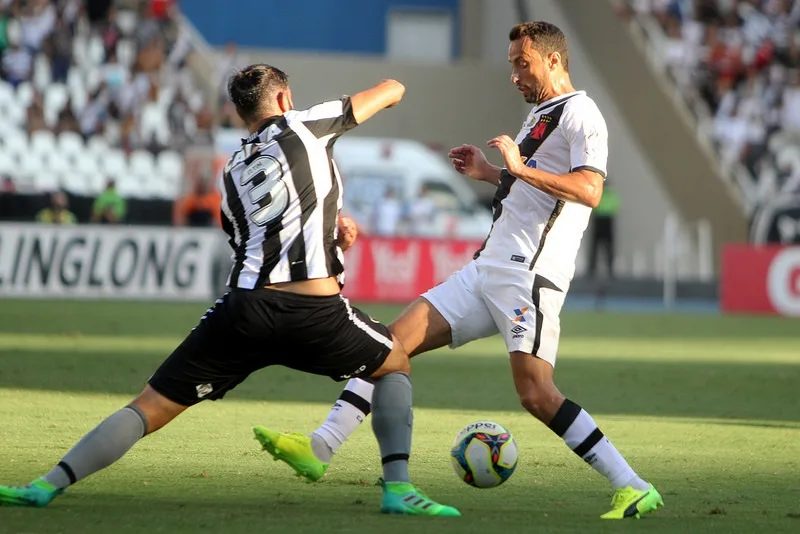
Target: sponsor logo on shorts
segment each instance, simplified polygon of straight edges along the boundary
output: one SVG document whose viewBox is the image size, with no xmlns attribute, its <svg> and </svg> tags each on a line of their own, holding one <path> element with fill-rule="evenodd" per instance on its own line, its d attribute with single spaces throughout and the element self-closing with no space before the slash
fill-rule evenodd
<svg viewBox="0 0 800 534">
<path fill-rule="evenodd" d="M 524 308 L 512 310 L 515 316 L 515 317 L 512 322 L 526 322 L 524 315 L 528 311 L 529 307 L 522 307 Z"/>
<path fill-rule="evenodd" d="M 525 256 L 517 255 L 512 255 L 510 258 L 511 261 L 522 263 L 526 263 L 526 259 Z"/>
<path fill-rule="evenodd" d="M 527 329 L 521 325 L 519 325 L 519 324 L 515 326 L 510 330 L 512 334 L 513 334 L 512 339 L 522 338 L 523 337 L 523 333 L 527 331 Z"/>
<path fill-rule="evenodd" d="M 210 384 L 198 384 L 196 388 L 198 398 L 204 398 L 213 391 L 213 386 Z"/>
</svg>

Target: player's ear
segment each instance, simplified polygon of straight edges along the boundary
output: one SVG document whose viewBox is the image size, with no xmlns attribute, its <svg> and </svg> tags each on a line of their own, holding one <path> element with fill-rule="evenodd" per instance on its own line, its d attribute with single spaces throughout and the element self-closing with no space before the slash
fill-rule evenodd
<svg viewBox="0 0 800 534">
<path fill-rule="evenodd" d="M 293 104 L 290 91 L 288 90 L 280 91 L 277 95 L 277 100 L 278 106 L 282 113 L 286 112 L 293 109 Z"/>
<path fill-rule="evenodd" d="M 553 52 L 548 58 L 548 65 L 551 70 L 555 70 L 558 65 L 562 63 L 562 58 L 559 52 Z"/>
</svg>

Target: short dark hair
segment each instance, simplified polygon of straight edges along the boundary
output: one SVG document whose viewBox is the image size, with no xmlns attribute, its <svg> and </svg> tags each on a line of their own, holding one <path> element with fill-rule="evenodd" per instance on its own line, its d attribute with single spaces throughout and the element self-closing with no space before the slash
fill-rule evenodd
<svg viewBox="0 0 800 534">
<path fill-rule="evenodd" d="M 518 24 L 512 28 L 509 34 L 509 38 L 512 42 L 526 37 L 530 38 L 535 49 L 544 56 L 557 52 L 561 55 L 564 70 L 569 72 L 568 46 L 566 37 L 562 31 L 555 25 L 544 21 L 536 21 Z"/>
<path fill-rule="evenodd" d="M 231 76 L 228 82 L 228 90 L 229 96 L 241 118 L 246 122 L 253 122 L 260 119 L 270 98 L 278 91 L 285 91 L 288 87 L 288 76 L 284 72 L 277 68 L 267 64 L 260 63 L 248 66 Z"/>
</svg>

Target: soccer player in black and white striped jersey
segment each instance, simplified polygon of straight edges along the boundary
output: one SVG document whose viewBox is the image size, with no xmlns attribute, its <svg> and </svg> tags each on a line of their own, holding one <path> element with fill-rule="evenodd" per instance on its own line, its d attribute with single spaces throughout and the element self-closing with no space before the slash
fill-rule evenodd
<svg viewBox="0 0 800 534">
<path fill-rule="evenodd" d="M 257 370 L 272 364 L 342 380 L 361 376 L 375 385 L 372 395 L 373 428 L 380 446 L 384 474 L 381 512 L 433 516 L 459 516 L 458 510 L 432 501 L 411 484 L 408 472 L 412 424 L 411 393 L 408 355 L 386 327 L 352 306 L 340 294 L 340 280 L 343 270 L 337 220 L 342 201 L 342 185 L 332 158 L 332 145 L 340 135 L 401 100 L 405 87 L 390 79 L 362 92 L 300 111 L 294 110 L 286 74 L 270 65 L 260 64 L 245 68 L 229 80 L 230 97 L 251 133 L 224 168 L 222 208 L 224 227 L 233 251 L 233 266 L 229 279 L 230 291 L 220 298 L 150 379 L 143 392 L 127 406 L 114 413 L 77 443 L 49 473 L 25 486 L 0 486 L 0 505 L 45 506 L 69 486 L 117 461 L 140 439 L 164 426 L 188 408 L 206 399 L 218 400 Z M 307 436 L 288 436 L 281 443 L 282 450 L 315 446 Z M 256 436 L 269 448 L 269 436 L 256 431 Z"/>
</svg>

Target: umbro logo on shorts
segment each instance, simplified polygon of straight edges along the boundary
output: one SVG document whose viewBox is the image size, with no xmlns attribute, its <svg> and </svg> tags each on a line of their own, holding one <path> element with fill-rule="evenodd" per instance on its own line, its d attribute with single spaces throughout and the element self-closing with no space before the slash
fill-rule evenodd
<svg viewBox="0 0 800 534">
<path fill-rule="evenodd" d="M 519 335 L 526 331 L 527 329 L 521 325 L 516 325 L 511 329 L 511 333 Z"/>
</svg>

